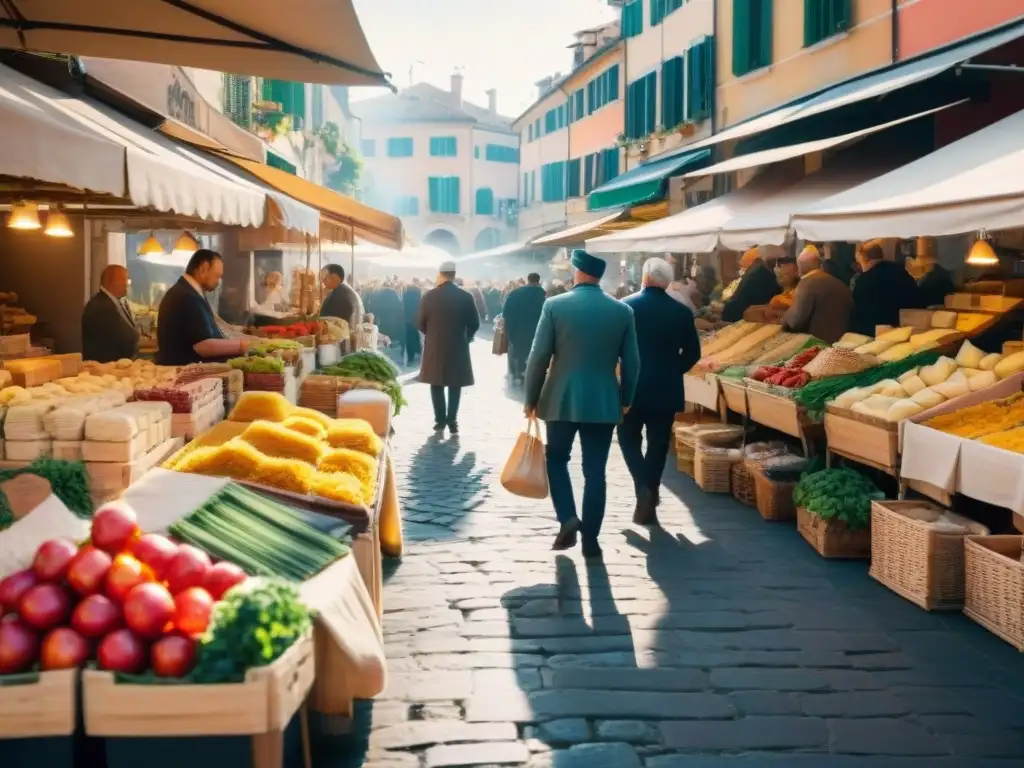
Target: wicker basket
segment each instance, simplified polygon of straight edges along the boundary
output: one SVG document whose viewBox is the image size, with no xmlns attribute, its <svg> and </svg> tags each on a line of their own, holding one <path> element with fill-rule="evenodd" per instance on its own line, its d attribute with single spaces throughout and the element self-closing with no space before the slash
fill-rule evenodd
<svg viewBox="0 0 1024 768">
<path fill-rule="evenodd" d="M 732 493 L 735 498 L 742 503 L 748 506 L 756 506 L 756 489 L 753 476 L 747 466 L 747 462 L 741 461 L 733 465 L 731 471 Z"/>
<path fill-rule="evenodd" d="M 777 522 L 792 522 L 796 516 L 796 510 L 793 500 L 793 493 L 796 487 L 797 482 L 774 481 L 766 476 L 761 467 L 748 467 L 754 481 L 756 498 L 756 507 L 763 520 Z"/>
<path fill-rule="evenodd" d="M 687 422 L 677 422 L 674 427 L 674 431 L 677 460 L 677 469 L 691 477 L 695 477 L 695 450 L 699 438 L 710 435 L 711 433 L 731 436 L 734 442 L 742 438 L 742 428 L 726 426 L 719 423 Z"/>
<path fill-rule="evenodd" d="M 676 444 L 677 469 L 692 478 L 695 474 L 695 449 L 693 446 L 677 441 Z"/>
<path fill-rule="evenodd" d="M 1019 651 L 1024 651 L 1024 565 L 1020 560 L 1024 539 L 1024 535 L 1002 536 L 968 536 L 965 543 L 965 602 L 964 613 L 973 620 L 1012 645 Z"/>
<path fill-rule="evenodd" d="M 731 474 L 733 466 L 742 461 L 742 457 L 736 452 L 731 452 L 727 449 L 698 444 L 695 452 L 694 471 L 694 478 L 698 486 L 706 493 L 731 493 Z"/>
<path fill-rule="evenodd" d="M 871 533 L 870 528 L 852 531 L 841 521 L 826 521 L 810 513 L 803 507 L 797 507 L 797 527 L 802 536 L 822 557 L 830 559 L 869 559 L 871 551 Z"/>
<path fill-rule="evenodd" d="M 911 602 L 927 610 L 958 610 L 964 606 L 965 572 L 964 534 L 944 532 L 927 523 L 901 513 L 901 508 L 929 506 L 941 511 L 942 507 L 922 502 L 872 501 L 870 576 Z M 973 522 L 971 532 L 976 535 L 987 535 L 988 529 Z"/>
</svg>

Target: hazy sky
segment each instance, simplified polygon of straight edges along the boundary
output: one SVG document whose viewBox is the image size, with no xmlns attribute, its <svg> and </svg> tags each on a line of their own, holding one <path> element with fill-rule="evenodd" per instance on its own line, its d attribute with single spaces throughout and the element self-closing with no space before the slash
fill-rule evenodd
<svg viewBox="0 0 1024 768">
<path fill-rule="evenodd" d="M 465 77 L 464 95 L 467 100 L 486 106 L 485 91 L 492 87 L 498 89 L 499 112 L 515 118 L 535 100 L 535 82 L 546 75 L 569 71 L 572 53 L 567 49 L 576 31 L 615 18 L 616 11 L 607 5 L 607 0 L 353 0 L 370 45 L 383 69 L 391 73 L 395 86 L 407 87 L 410 67 L 414 68 L 414 80 L 429 82 L 448 89 L 450 74 L 460 66 Z M 378 89 L 352 88 L 353 100 L 379 94 Z"/>
</svg>

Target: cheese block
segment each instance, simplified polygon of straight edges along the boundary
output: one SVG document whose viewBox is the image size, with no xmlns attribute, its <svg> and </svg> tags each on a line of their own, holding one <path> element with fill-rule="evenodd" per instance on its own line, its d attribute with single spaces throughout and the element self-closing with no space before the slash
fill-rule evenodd
<svg viewBox="0 0 1024 768">
<path fill-rule="evenodd" d="M 10 371 L 4 369 L 0 369 L 0 389 L 7 387 L 13 384 L 13 379 Z"/>
<path fill-rule="evenodd" d="M 932 313 L 930 325 L 934 328 L 941 329 L 954 329 L 957 321 L 957 313 L 951 311 L 939 310 Z"/>
<path fill-rule="evenodd" d="M 833 346 L 849 350 L 853 350 L 871 342 L 872 338 L 866 335 L 849 332 L 843 335 Z"/>
<path fill-rule="evenodd" d="M 87 417 L 84 431 L 85 437 L 88 441 L 123 442 L 129 442 L 138 434 L 140 429 L 136 414 L 126 405 L 117 408 L 92 414 Z"/>
<path fill-rule="evenodd" d="M 4 435 L 9 440 L 29 441 L 38 440 L 48 440 L 49 436 L 45 428 L 44 419 L 46 415 L 54 406 L 54 402 L 31 402 L 24 405 L 13 405 L 8 407 L 4 421 Z"/>
<path fill-rule="evenodd" d="M 64 353 L 60 354 L 49 355 L 37 359 L 57 361 L 61 367 L 60 377 L 76 377 L 82 369 L 82 353 Z"/>
<path fill-rule="evenodd" d="M 3 366 L 11 373 L 14 385 L 24 387 L 34 387 L 54 381 L 62 376 L 62 369 L 60 361 L 45 359 L 8 360 Z"/>
<path fill-rule="evenodd" d="M 68 461 L 82 461 L 82 441 L 74 441 L 54 440 L 52 446 L 53 458 Z"/>
<path fill-rule="evenodd" d="M 971 368 L 980 369 L 981 360 L 985 357 L 985 353 L 967 340 L 962 345 L 956 356 L 955 361 L 961 368 Z"/>
<path fill-rule="evenodd" d="M 876 341 L 890 341 L 894 343 L 900 343 L 908 341 L 915 331 L 913 327 L 908 326 L 893 329 L 885 332 L 876 337 Z"/>
<path fill-rule="evenodd" d="M 888 339 L 876 339 L 876 340 L 857 348 L 854 350 L 857 354 L 877 356 L 899 342 Z"/>
<path fill-rule="evenodd" d="M 994 370 L 997 365 L 1002 361 L 1003 355 L 999 353 L 992 353 L 984 356 L 979 363 L 978 367 L 982 370 Z"/>
<path fill-rule="evenodd" d="M 48 439 L 26 440 L 12 440 L 8 438 L 5 442 L 5 454 L 8 461 L 16 461 L 31 462 L 38 458 L 49 456 L 52 452 L 52 441 Z"/>
<path fill-rule="evenodd" d="M 82 457 L 86 462 L 104 463 L 108 462 L 129 463 L 142 456 L 149 450 L 148 439 L 148 432 L 143 432 L 135 435 L 131 440 L 119 442 L 86 440 L 81 443 Z"/>
<path fill-rule="evenodd" d="M 886 350 L 878 355 L 879 361 L 884 363 L 897 361 L 909 356 L 915 352 L 915 348 L 913 344 L 909 342 L 900 342 L 890 347 Z"/>
</svg>

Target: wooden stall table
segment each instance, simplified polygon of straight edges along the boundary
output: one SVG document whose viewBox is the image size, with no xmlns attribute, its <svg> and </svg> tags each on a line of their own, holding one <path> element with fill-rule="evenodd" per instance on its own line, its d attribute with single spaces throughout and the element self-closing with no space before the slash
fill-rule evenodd
<svg viewBox="0 0 1024 768">
<path fill-rule="evenodd" d="M 807 414 L 806 408 L 800 405 L 793 399 L 772 391 L 767 385 L 749 378 L 744 380 L 747 386 L 746 393 L 749 420 L 800 440 L 805 456 L 813 455 L 814 441 L 823 436 L 824 432 L 822 424 L 811 419 Z"/>
<path fill-rule="evenodd" d="M 832 455 L 837 455 L 878 470 L 899 480 L 900 451 L 899 446 L 899 423 L 885 420 L 871 415 L 862 414 L 828 405 L 824 419 L 824 427 L 827 444 L 827 465 L 831 466 Z"/>
</svg>

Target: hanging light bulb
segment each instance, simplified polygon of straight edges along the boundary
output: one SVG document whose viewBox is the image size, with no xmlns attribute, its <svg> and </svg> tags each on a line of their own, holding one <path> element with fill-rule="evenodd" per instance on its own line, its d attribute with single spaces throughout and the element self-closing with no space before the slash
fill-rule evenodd
<svg viewBox="0 0 1024 768">
<path fill-rule="evenodd" d="M 186 253 L 190 255 L 201 248 L 199 243 L 189 232 L 183 232 L 176 242 L 173 248 L 173 252 L 178 253 Z"/>
<path fill-rule="evenodd" d="M 41 228 L 38 212 L 38 205 L 33 202 L 27 202 L 23 201 L 12 206 L 7 226 L 10 228 L 20 230 L 37 230 Z"/>
<path fill-rule="evenodd" d="M 152 233 L 140 246 L 137 252 L 139 256 L 153 256 L 164 255 L 165 252 L 163 247 Z"/>
<path fill-rule="evenodd" d="M 966 263 L 971 266 L 991 266 L 998 265 L 999 261 L 998 257 L 990 243 L 987 241 L 985 231 L 979 232 L 979 238 L 972 246 L 966 259 Z"/>
<path fill-rule="evenodd" d="M 46 224 L 44 234 L 51 237 L 60 238 L 68 238 L 73 237 L 74 233 L 67 217 L 60 209 L 58 205 L 47 212 Z"/>
</svg>

